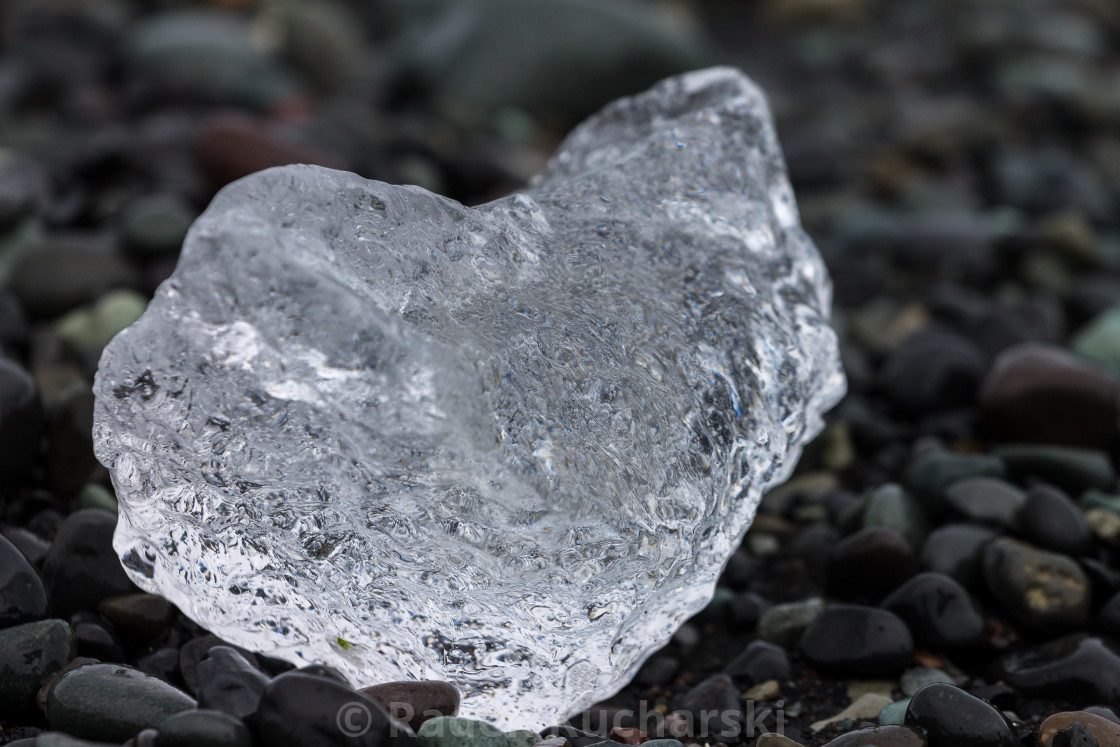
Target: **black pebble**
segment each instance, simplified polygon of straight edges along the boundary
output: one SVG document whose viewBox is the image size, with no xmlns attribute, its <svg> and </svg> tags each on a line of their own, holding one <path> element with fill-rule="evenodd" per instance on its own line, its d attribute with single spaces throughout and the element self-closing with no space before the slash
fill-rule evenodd
<svg viewBox="0 0 1120 747">
<path fill-rule="evenodd" d="M 0 474 L 9 475 L 25 471 L 31 464 L 39 452 L 43 425 L 43 414 L 37 389 L 31 375 L 17 363 L 0 356 Z"/>
<path fill-rule="evenodd" d="M 226 646 L 216 646 L 208 651 L 207 658 L 198 664 L 196 692 L 199 707 L 222 711 L 238 718 L 244 719 L 256 711 L 269 679 L 236 650 Z"/>
<path fill-rule="evenodd" d="M 562 737 L 568 740 L 572 747 L 587 747 L 605 740 L 602 735 L 582 731 L 570 725 L 557 725 L 548 727 L 538 732 L 543 739 L 548 739 L 554 737 Z"/>
<path fill-rule="evenodd" d="M 1054 736 L 1051 742 L 1051 747 L 1098 747 L 1098 740 L 1094 738 L 1088 728 L 1080 723 L 1076 722 L 1057 732 Z"/>
<path fill-rule="evenodd" d="M 926 572 L 909 579 L 882 602 L 882 607 L 895 613 L 907 623 L 917 646 L 937 651 L 958 649 L 976 644 L 984 631 L 984 620 L 975 602 L 961 584 L 945 574 Z"/>
<path fill-rule="evenodd" d="M 691 714 L 695 720 L 694 729 L 700 729 L 698 733 L 720 739 L 730 737 L 731 726 L 723 722 L 724 715 L 741 711 L 740 693 L 731 678 L 724 673 L 707 678 L 699 683 L 681 697 L 677 705 L 678 708 Z"/>
<path fill-rule="evenodd" d="M 791 679 L 792 671 L 789 656 L 783 648 L 765 641 L 757 640 L 750 643 L 743 651 L 724 668 L 723 673 L 741 680 L 749 686 L 770 680 L 785 681 Z"/>
<path fill-rule="evenodd" d="M 877 608 L 843 604 L 837 604 L 825 609 L 802 635 L 800 646 L 807 661 L 819 670 L 839 676 L 862 677 L 889 677 L 899 674 L 913 659 L 913 641 L 906 624 L 894 613 Z"/>
<path fill-rule="evenodd" d="M 907 339 L 888 358 L 882 370 L 881 378 L 888 398 L 903 411 L 917 414 L 935 412 L 970 405 L 975 401 L 979 384 L 985 373 L 986 365 L 984 354 L 973 342 L 954 334 L 938 331 L 917 334 Z"/>
<path fill-rule="evenodd" d="M 70 624 L 74 631 L 77 644 L 78 655 L 93 658 L 104 662 L 125 663 L 123 645 L 112 624 L 97 614 L 85 611 L 79 611 L 70 616 Z"/>
<path fill-rule="evenodd" d="M 388 742 L 394 730 L 407 727 L 398 726 L 374 700 L 335 680 L 297 672 L 288 672 L 273 679 L 264 690 L 258 710 L 251 724 L 257 744 L 268 745 L 290 744 L 305 747 L 371 747 Z M 344 733 L 339 723 L 363 732 L 355 736 Z"/>
<path fill-rule="evenodd" d="M 847 600 L 878 601 L 918 571 L 916 557 L 909 543 L 897 532 L 881 527 L 870 527 L 856 532 L 842 540 L 834 546 L 828 560 L 826 589 L 829 594 Z"/>
<path fill-rule="evenodd" d="M 735 596 L 728 604 L 728 613 L 733 624 L 740 630 L 752 630 L 763 613 L 773 605 L 766 599 L 753 591 L 743 591 Z"/>
<path fill-rule="evenodd" d="M 1113 702 L 1120 699 L 1120 650 L 1114 642 L 1095 636 L 1079 633 L 1060 638 L 1034 647 L 1005 654 L 997 663 L 997 672 L 1007 684 L 1028 695 L 1060 699 L 1064 701 Z"/>
<path fill-rule="evenodd" d="M 234 646 L 211 634 L 207 634 L 187 641 L 180 647 L 180 671 L 188 691 L 194 693 L 197 685 L 197 668 L 199 663 L 204 660 L 211 649 L 217 646 L 227 646 L 236 650 L 248 661 L 256 667 L 259 662 L 258 657 L 254 654 Z"/>
<path fill-rule="evenodd" d="M 38 573 L 16 546 L 5 537 L 0 536 L 0 628 L 40 619 L 47 613 L 47 594 Z"/>
<path fill-rule="evenodd" d="M 64 520 L 44 560 L 43 573 L 52 607 L 56 614 L 68 615 L 79 609 L 95 609 L 99 601 L 107 597 L 134 592 L 135 588 L 128 579 L 112 546 L 112 541 L 117 519 L 115 514 L 99 509 L 84 509 L 71 514 Z"/>
<path fill-rule="evenodd" d="M 963 524 L 947 524 L 931 532 L 924 543 L 920 556 L 921 565 L 926 570 L 940 573 L 952 577 L 967 588 L 975 589 L 983 585 L 981 566 L 982 551 L 987 544 L 999 536 L 999 533 L 989 528 L 967 523 Z"/>
<path fill-rule="evenodd" d="M 1063 491 L 1049 485 L 1036 485 L 1027 492 L 1027 500 L 1019 514 L 1019 527 L 1024 536 L 1038 546 L 1075 557 L 1090 551 L 1093 545 L 1091 533 L 1081 510 Z"/>
<path fill-rule="evenodd" d="M 182 679 L 179 666 L 180 652 L 178 648 L 167 646 L 159 648 L 137 660 L 136 665 L 140 671 L 162 680 L 176 687 L 182 687 Z"/>
<path fill-rule="evenodd" d="M 905 714 L 905 724 L 926 730 L 928 747 L 1014 747 L 1017 741 L 1011 726 L 1001 713 L 991 705 L 950 684 L 934 683 L 921 688 L 912 698 Z"/>
</svg>

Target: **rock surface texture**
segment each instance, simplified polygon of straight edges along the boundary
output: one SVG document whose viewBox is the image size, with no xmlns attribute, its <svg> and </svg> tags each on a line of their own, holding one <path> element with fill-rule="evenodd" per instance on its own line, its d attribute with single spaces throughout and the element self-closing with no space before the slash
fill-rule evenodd
<svg viewBox="0 0 1120 747">
<path fill-rule="evenodd" d="M 502 720 L 502 728 L 539 727 L 610 695 L 710 597 L 719 572 L 751 522 L 762 490 L 783 480 L 845 387 L 829 313 L 830 283 L 817 251 L 802 229 L 764 95 L 737 70 L 717 67 L 669 79 L 643 94 L 614 103 L 573 131 L 546 171 L 524 191 L 473 209 L 415 187 L 393 186 L 321 167 L 295 166 L 264 171 L 226 187 L 191 228 L 178 267 L 140 318 L 104 351 L 96 381 L 96 455 L 111 471 L 121 507 L 114 545 L 131 579 L 231 642 L 292 661 L 329 663 L 359 686 L 416 678 L 450 680 L 463 690 L 462 715 Z"/>
</svg>

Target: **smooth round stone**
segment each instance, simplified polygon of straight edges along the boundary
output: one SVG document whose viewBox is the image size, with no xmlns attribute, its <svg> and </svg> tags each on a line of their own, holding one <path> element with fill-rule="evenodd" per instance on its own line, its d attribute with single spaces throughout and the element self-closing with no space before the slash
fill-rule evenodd
<svg viewBox="0 0 1120 747">
<path fill-rule="evenodd" d="M 915 551 L 919 550 L 929 531 L 929 523 L 924 511 L 916 499 L 899 484 L 889 483 L 875 488 L 868 496 L 864 510 L 862 524 L 864 528 L 878 527 L 893 530 L 903 537 Z"/>
<path fill-rule="evenodd" d="M 476 720 L 456 717 L 438 717 L 426 721 L 417 732 L 415 738 L 420 747 L 506 747 L 506 735 L 498 728 L 488 723 Z M 600 744 L 604 742 L 613 745 L 617 743 L 598 737 L 591 745 Z"/>
<path fill-rule="evenodd" d="M 788 654 L 780 646 L 761 640 L 756 640 L 748 644 L 744 651 L 724 667 L 723 673 L 729 675 L 747 685 L 754 685 L 771 680 L 782 682 L 792 678 L 792 670 Z"/>
<path fill-rule="evenodd" d="M 121 742 L 134 736 L 143 729 L 153 728 L 172 714 L 196 708 L 196 701 L 188 695 L 160 680 L 128 667 L 110 664 L 89 664 L 64 673 L 49 686 L 46 699 L 46 718 L 51 727 L 82 738 Z"/>
<path fill-rule="evenodd" d="M 936 683 L 922 688 L 912 697 L 906 712 L 905 724 L 926 730 L 928 747 L 1015 747 L 1017 743 L 1014 730 L 1001 713 L 989 704 L 950 684 Z"/>
<path fill-rule="evenodd" d="M 98 353 L 118 333 L 138 319 L 147 307 L 147 298 L 134 290 L 122 289 L 107 292 L 90 305 L 73 310 L 57 321 L 54 328 L 57 336 L 72 349 L 80 353 Z"/>
<path fill-rule="evenodd" d="M 826 589 L 829 594 L 843 599 L 877 601 L 911 576 L 918 570 L 917 558 L 909 543 L 895 531 L 880 527 L 859 530 L 840 541 L 831 551 L 826 571 Z"/>
<path fill-rule="evenodd" d="M 754 747 L 804 747 L 801 743 L 789 738 L 784 735 L 775 733 L 763 733 L 754 743 Z"/>
<path fill-rule="evenodd" d="M 948 507 L 965 518 L 977 523 L 993 525 L 1010 529 L 1016 528 L 1019 513 L 1028 499 L 1025 493 L 1004 480 L 988 477 L 974 477 L 958 481 L 949 486 L 945 493 L 945 501 Z"/>
<path fill-rule="evenodd" d="M 28 562 L 34 565 L 39 565 L 49 550 L 49 543 L 26 528 L 9 526 L 0 530 L 0 534 L 19 550 Z"/>
<path fill-rule="evenodd" d="M 97 615 L 80 609 L 70 617 L 70 624 L 74 631 L 79 655 L 94 658 L 108 662 L 124 662 L 123 644 L 111 623 Z"/>
<path fill-rule="evenodd" d="M 504 732 L 504 741 L 505 747 L 533 747 L 542 741 L 541 737 L 536 733 L 530 730 L 523 729 Z M 629 736 L 633 733 L 634 739 L 625 739 L 622 744 L 635 745 L 640 743 L 636 737 L 640 734 L 640 730 L 636 729 L 612 729 L 612 735 L 616 735 L 620 732 L 624 732 Z"/>
<path fill-rule="evenodd" d="M 428 719 L 441 716 L 453 716 L 457 713 L 460 702 L 460 695 L 458 690 L 448 682 L 432 680 L 421 680 L 384 683 L 363 688 L 358 690 L 381 705 L 389 715 L 407 724 L 415 731 Z"/>
<path fill-rule="evenodd" d="M 76 235 L 51 237 L 19 260 L 13 268 L 8 286 L 17 296 L 32 318 L 53 318 L 81 305 L 92 302 L 104 293 L 114 288 L 133 287 L 136 282 L 136 271 L 108 244 L 99 238 Z"/>
<path fill-rule="evenodd" d="M 298 744 L 313 747 L 326 746 L 375 747 L 395 734 L 406 734 L 408 728 L 390 718 L 378 703 L 335 680 L 290 671 L 275 678 L 265 688 L 253 725 L 255 742 L 259 744 Z M 441 720 L 437 718 L 425 722 L 424 728 Z"/>
<path fill-rule="evenodd" d="M 1072 494 L 1079 494 L 1086 490 L 1095 489 L 1105 490 L 1114 487 L 1117 473 L 1107 455 L 1099 451 L 1071 447 L 1047 445 L 1017 444 L 998 447 L 995 451 L 1006 465 L 1008 473 L 1017 479 L 1036 478 L 1055 484 Z"/>
<path fill-rule="evenodd" d="M 38 619 L 46 615 L 47 605 L 47 594 L 39 575 L 17 547 L 5 537 L 0 536 L 0 629 L 14 625 Z"/>
<path fill-rule="evenodd" d="M 112 546 L 112 539 L 117 519 L 116 515 L 99 509 L 83 509 L 69 515 L 62 523 L 43 564 L 43 575 L 53 609 L 64 615 L 79 609 L 95 609 L 99 601 L 107 597 L 130 593 L 134 590 Z"/>
<path fill-rule="evenodd" d="M 197 670 L 198 666 L 207 656 L 210 650 L 219 646 L 225 646 L 234 649 L 247 661 L 259 669 L 259 659 L 255 654 L 228 643 L 213 634 L 206 634 L 186 641 L 180 648 L 180 657 L 179 664 L 184 683 L 189 692 L 195 692 L 198 682 Z"/>
<path fill-rule="evenodd" d="M 170 646 L 164 646 L 137 659 L 136 666 L 141 671 L 176 686 L 180 685 L 182 681 L 179 665 L 179 658 L 180 652 L 178 647 Z"/>
<path fill-rule="evenodd" d="M 996 359 L 981 388 L 979 403 L 982 424 L 991 435 L 1002 441 L 1048 443 L 1107 450 L 1117 441 L 1117 422 L 1120 418 L 1120 394 L 1115 378 L 1102 369 L 1077 358 L 1056 345 L 1027 343 L 1007 349 Z"/>
<path fill-rule="evenodd" d="M 906 624 L 897 616 L 889 611 L 856 605 L 838 604 L 828 608 L 810 625 L 801 638 L 800 647 L 807 661 L 821 671 L 840 676 L 861 677 L 887 677 L 896 675 L 909 665 L 913 656 L 913 642 Z"/>
<path fill-rule="evenodd" d="M 335 680 L 349 686 L 349 682 L 343 674 L 333 667 L 322 664 L 312 664 L 293 670 L 304 674 L 309 674 Z"/>
<path fill-rule="evenodd" d="M 719 739 L 731 737 L 733 729 L 738 725 L 729 725 L 722 720 L 724 714 L 741 709 L 740 692 L 730 676 L 722 673 L 703 680 L 682 696 L 677 703 L 677 708 L 691 714 L 695 720 L 695 728 L 711 737 Z"/>
<path fill-rule="evenodd" d="M 222 711 L 240 719 L 247 718 L 257 710 L 269 679 L 238 651 L 230 647 L 218 645 L 210 649 L 206 658 L 197 665 L 197 683 L 195 689 L 200 707 Z"/>
<path fill-rule="evenodd" d="M 1091 603 L 1091 586 L 1084 572 L 1078 564 L 1066 556 L 1038 549 L 1012 538 L 998 538 L 985 547 L 982 559 L 984 574 L 990 592 L 1005 611 L 1021 624 L 1036 628 L 1058 628 L 1080 625 L 1089 617 Z"/>
<path fill-rule="evenodd" d="M 944 510 L 944 495 L 947 488 L 956 481 L 971 477 L 985 476 L 990 477 L 1004 477 L 1005 467 L 1003 461 L 996 456 L 973 454 L 959 454 L 940 448 L 932 448 L 918 453 L 907 468 L 905 476 L 906 485 L 913 490 L 928 513 L 936 517 Z"/>
<path fill-rule="evenodd" d="M 74 634 L 69 625 L 62 620 L 51 619 L 19 625 L 0 630 L 0 712 L 23 716 L 36 711 L 36 695 L 42 683 L 69 663 L 77 655 Z"/>
<path fill-rule="evenodd" d="M 1078 633 L 1027 649 L 1011 652 L 998 659 L 997 673 L 1005 683 L 1028 695 L 1060 699 L 1064 701 L 1099 702 L 1114 702 L 1120 699 L 1120 650 L 1114 642 L 1095 636 Z"/>
<path fill-rule="evenodd" d="M 209 747 L 252 747 L 252 737 L 246 725 L 240 720 L 221 711 L 199 709 L 181 712 L 171 716 L 160 723 L 157 728 L 158 733 L 154 741 L 154 747 L 198 747 L 202 745 Z"/>
<path fill-rule="evenodd" d="M 143 593 L 112 597 L 102 600 L 98 607 L 99 612 L 120 630 L 132 633 L 141 638 L 153 638 L 163 631 L 174 610 L 170 602 L 160 596 Z"/>
<path fill-rule="evenodd" d="M 859 729 L 845 734 L 826 743 L 825 747 L 925 747 L 927 743 L 925 738 L 916 730 L 907 726 L 884 725 Z"/>
<path fill-rule="evenodd" d="M 823 599 L 815 597 L 809 599 L 775 605 L 764 612 L 758 622 L 757 631 L 760 639 L 788 648 L 794 646 L 800 639 L 803 633 L 825 608 Z"/>
<path fill-rule="evenodd" d="M 984 621 L 978 606 L 963 586 L 951 577 L 936 572 L 924 572 L 910 579 L 892 593 L 881 603 L 882 607 L 898 615 L 908 626 L 918 647 L 935 651 L 954 650 L 971 646 L 979 642 L 984 630 Z"/>
<path fill-rule="evenodd" d="M 923 546 L 920 556 L 920 563 L 924 569 L 949 576 L 968 588 L 977 588 L 983 584 L 981 558 L 984 547 L 999 536 L 998 532 L 990 528 L 971 524 L 947 524 L 931 532 Z"/>
<path fill-rule="evenodd" d="M 1037 545 L 1057 552 L 1075 557 L 1090 551 L 1093 545 L 1092 536 L 1084 515 L 1079 507 L 1062 490 L 1046 485 L 1037 485 L 1028 490 L 1026 502 L 1019 515 L 1020 531 L 1025 538 Z"/>
<path fill-rule="evenodd" d="M 1084 712 L 1099 716 L 1115 723 L 1120 724 L 1120 715 L 1118 715 L 1110 707 L 1098 705 L 1096 706 L 1088 706 L 1082 709 Z"/>
<path fill-rule="evenodd" d="M 729 602 L 727 612 L 732 624 L 740 631 L 750 631 L 755 629 L 763 613 L 773 606 L 771 602 L 757 593 L 748 590 L 739 593 Z"/>
<path fill-rule="evenodd" d="M 903 411 L 918 414 L 936 412 L 972 404 L 986 367 L 984 354 L 973 342 L 954 334 L 938 331 L 918 333 L 907 339 L 889 356 L 883 367 L 881 375 L 883 386 L 888 398 Z"/>
<path fill-rule="evenodd" d="M 1077 725 L 1081 726 L 1088 735 L 1103 747 L 1115 747 L 1120 744 L 1120 725 L 1104 717 L 1084 711 L 1055 713 L 1044 720 L 1039 727 L 1038 731 L 1039 747 L 1057 747 L 1056 735 L 1072 726 Z"/>
<path fill-rule="evenodd" d="M 181 197 L 171 194 L 144 195 L 127 206 L 121 216 L 120 228 L 122 242 L 125 248 L 143 255 L 173 255 L 178 253 L 184 238 L 197 213 Z"/>
<path fill-rule="evenodd" d="M 884 707 L 879 715 L 879 723 L 882 725 L 903 725 L 905 722 L 905 715 L 911 699 L 909 696 Z"/>
<path fill-rule="evenodd" d="M 43 429 L 43 415 L 38 391 L 30 374 L 16 362 L 0 355 L 0 475 L 8 475 L 25 471 L 35 459 L 40 449 L 40 440 Z"/>
</svg>

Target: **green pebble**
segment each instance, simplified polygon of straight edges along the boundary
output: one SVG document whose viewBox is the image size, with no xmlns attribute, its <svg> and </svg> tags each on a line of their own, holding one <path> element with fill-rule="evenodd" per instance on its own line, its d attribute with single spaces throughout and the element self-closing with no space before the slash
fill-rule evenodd
<svg viewBox="0 0 1120 747">
<path fill-rule="evenodd" d="M 983 476 L 994 477 L 1002 477 L 1005 472 L 1005 465 L 997 456 L 970 454 L 959 454 L 943 449 L 930 449 L 918 455 L 907 471 L 906 484 L 921 501 L 927 512 L 939 515 L 944 511 L 944 495 L 946 490 L 952 483 L 966 478 Z"/>
<path fill-rule="evenodd" d="M 94 508 L 106 510 L 114 513 L 118 512 L 118 505 L 114 493 L 97 483 L 87 483 L 82 489 L 78 497 L 78 509 Z"/>
<path fill-rule="evenodd" d="M 147 300 L 139 293 L 129 290 L 109 291 L 94 304 L 76 309 L 63 317 L 56 323 L 55 330 L 59 337 L 72 348 L 79 351 L 96 351 L 101 349 L 118 333 L 138 319 L 147 307 Z"/>
<path fill-rule="evenodd" d="M 904 725 L 906 711 L 911 701 L 911 697 L 907 697 L 903 699 L 890 704 L 884 707 L 879 715 L 879 723 L 882 725 Z"/>
<path fill-rule="evenodd" d="M 863 514 L 863 527 L 882 527 L 894 530 L 904 537 L 913 548 L 920 549 L 929 530 L 929 524 L 921 505 L 900 485 L 889 483 L 874 489 L 867 498 Z"/>
<path fill-rule="evenodd" d="M 1003 459 L 1010 474 L 1016 478 L 1036 477 L 1053 483 L 1073 494 L 1079 494 L 1088 489 L 1106 489 L 1112 486 L 1116 479 L 1116 473 L 1107 455 L 1095 450 L 1064 446 L 1027 444 L 1000 446 L 993 451 Z"/>
<path fill-rule="evenodd" d="M 791 649 L 800 639 L 802 634 L 823 611 L 826 606 L 822 598 L 814 597 L 806 600 L 775 605 L 766 610 L 760 617 L 757 628 L 759 638 Z"/>
<path fill-rule="evenodd" d="M 1116 370 L 1120 370 L 1120 306 L 1115 306 L 1103 312 L 1087 324 L 1074 338 L 1071 344 L 1072 349 L 1081 356 Z"/>
<path fill-rule="evenodd" d="M 422 747 L 507 747 L 507 735 L 491 724 L 481 721 L 457 717 L 437 717 L 425 721 L 417 732 L 415 738 Z"/>
<path fill-rule="evenodd" d="M 50 727 L 82 738 L 118 742 L 128 740 L 144 729 L 153 728 L 173 714 L 197 708 L 196 700 L 163 681 L 127 666 L 111 664 L 90 664 L 65 672 L 50 685 L 46 700 L 46 718 Z"/>
<path fill-rule="evenodd" d="M 42 683 L 72 660 L 76 654 L 76 645 L 73 630 L 64 620 L 49 619 L 24 624 L 0 630 L 0 709 L 9 714 L 26 714 L 36 712 L 36 695 Z"/>
<path fill-rule="evenodd" d="M 182 199 L 173 195 L 153 195 L 138 199 L 126 208 L 121 219 L 121 232 L 122 244 L 138 253 L 154 255 L 173 255 L 178 253 L 186 234 L 196 215 L 195 211 Z"/>
</svg>

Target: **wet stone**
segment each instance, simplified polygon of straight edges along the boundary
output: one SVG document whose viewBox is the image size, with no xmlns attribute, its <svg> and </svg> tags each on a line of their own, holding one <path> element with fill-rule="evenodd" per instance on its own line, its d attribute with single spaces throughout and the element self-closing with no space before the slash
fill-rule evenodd
<svg viewBox="0 0 1120 747">
<path fill-rule="evenodd" d="M 843 599 L 877 601 L 915 573 L 918 568 L 917 558 L 909 543 L 895 531 L 879 526 L 861 530 L 843 539 L 833 547 L 827 566 L 826 589 L 829 594 Z"/>
<path fill-rule="evenodd" d="M 1120 651 L 1114 642 L 1097 636 L 1079 633 L 1006 654 L 998 660 L 997 672 L 1008 685 L 1032 696 L 1087 702 L 1113 702 L 1120 698 Z"/>
<path fill-rule="evenodd" d="M 999 535 L 998 531 L 985 527 L 971 524 L 946 524 L 930 533 L 922 549 L 920 558 L 922 567 L 927 570 L 944 574 L 954 579 L 967 588 L 974 589 L 984 585 L 981 563 L 982 550 Z"/>
<path fill-rule="evenodd" d="M 1076 725 L 1081 727 L 1080 731 L 1092 739 L 1102 747 L 1115 747 L 1120 744 L 1120 724 L 1099 715 L 1083 711 L 1073 711 L 1053 714 L 1044 720 L 1038 728 L 1039 747 L 1060 747 L 1058 735 Z M 1075 740 L 1069 744 L 1078 744 Z"/>
<path fill-rule="evenodd" d="M 217 646 L 210 649 L 206 657 L 197 666 L 197 683 L 195 689 L 200 707 L 223 711 L 237 718 L 246 718 L 257 710 L 263 693 L 268 683 L 268 678 L 236 650 L 225 646 Z"/>
<path fill-rule="evenodd" d="M 783 648 L 772 643 L 757 640 L 751 642 L 741 653 L 725 666 L 723 672 L 748 685 L 758 684 L 770 680 L 785 681 L 791 678 L 792 672 L 789 656 Z"/>
<path fill-rule="evenodd" d="M 0 630 L 0 711 L 11 716 L 25 717 L 35 712 L 36 696 L 41 684 L 71 661 L 76 655 L 74 633 L 64 621 L 51 619 L 19 625 Z"/>
<path fill-rule="evenodd" d="M 83 738 L 112 741 L 125 741 L 143 729 L 155 727 L 170 715 L 195 708 L 197 704 L 194 699 L 166 683 L 128 667 L 110 664 L 89 664 L 64 673 L 49 686 L 46 702 L 46 718 L 51 727 Z"/>
<path fill-rule="evenodd" d="M 979 404 L 984 425 L 998 439 L 1009 442 L 1037 442 L 1109 450 L 1116 441 L 1120 416 L 1120 393 L 1115 379 L 1103 369 L 1079 359 L 1057 346 L 1031 343 L 1009 348 L 997 358 L 982 387 Z"/>
<path fill-rule="evenodd" d="M 952 685 L 938 683 L 928 685 L 913 695 L 906 712 L 905 724 L 925 730 L 929 747 L 1014 747 L 1017 743 L 1014 730 L 1005 717 L 991 705 Z"/>
<path fill-rule="evenodd" d="M 984 622 L 979 607 L 962 585 L 950 577 L 940 573 L 926 572 L 915 576 L 891 593 L 881 604 L 883 608 L 895 613 L 906 622 L 914 638 L 916 646 L 936 651 L 964 648 L 978 643 L 984 631 Z"/>
<path fill-rule="evenodd" d="M 882 677 L 896 675 L 910 664 L 913 654 L 913 640 L 905 623 L 897 616 L 889 611 L 855 605 L 837 604 L 826 609 L 809 627 L 802 636 L 800 647 L 808 663 L 824 672 L 841 676 L 860 677 Z"/>
<path fill-rule="evenodd" d="M 1091 550 L 1093 545 L 1091 533 L 1082 510 L 1062 490 L 1046 485 L 1036 485 L 1028 490 L 1027 499 L 1018 517 L 1021 532 L 1024 537 L 1038 546 L 1074 557 L 1087 553 Z"/>
<path fill-rule="evenodd" d="M 1036 628 L 1059 628 L 1079 625 L 1089 617 L 1091 601 L 1091 588 L 1089 580 L 1078 564 L 1066 556 L 1038 549 L 1012 538 L 1000 538 L 989 544 L 983 554 L 983 571 L 990 591 L 1006 612 L 1022 624 Z"/>
<path fill-rule="evenodd" d="M 15 545 L 5 537 L 0 536 L 0 629 L 41 618 L 47 613 L 47 595 L 38 573 Z"/>
<path fill-rule="evenodd" d="M 946 490 L 945 499 L 949 508 L 967 519 L 977 523 L 988 524 L 1009 529 L 1015 529 L 1019 514 L 1027 499 L 1026 493 L 1003 480 L 987 477 L 976 477 L 957 481 Z"/>
</svg>

